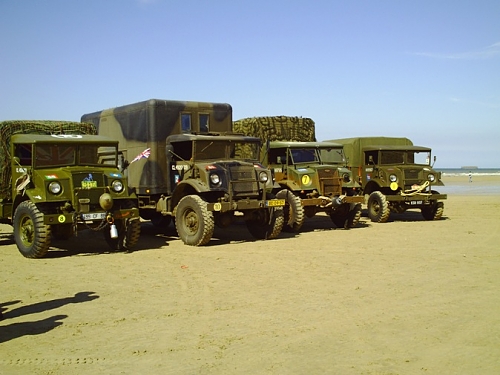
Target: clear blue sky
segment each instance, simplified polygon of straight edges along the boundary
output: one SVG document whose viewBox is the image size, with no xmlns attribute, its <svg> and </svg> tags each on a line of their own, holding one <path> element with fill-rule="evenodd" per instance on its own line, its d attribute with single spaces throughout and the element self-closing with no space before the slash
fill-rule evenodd
<svg viewBox="0 0 500 375">
<path fill-rule="evenodd" d="M 419 145 L 432 147 L 438 158 L 437 167 L 458 167 L 465 165 L 500 168 L 500 1 L 430 0 L 343 1 L 247 0 L 84 0 L 0 0 L 0 119 L 52 119 L 79 120 L 82 114 L 153 98 L 231 103 L 235 119 L 256 116 L 284 115 L 310 117 L 315 121 L 317 140 L 367 135 L 406 136 Z"/>
</svg>

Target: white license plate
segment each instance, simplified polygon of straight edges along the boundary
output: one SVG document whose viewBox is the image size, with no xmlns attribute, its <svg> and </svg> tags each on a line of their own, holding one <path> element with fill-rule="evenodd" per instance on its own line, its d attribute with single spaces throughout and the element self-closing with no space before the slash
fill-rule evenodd
<svg viewBox="0 0 500 375">
<path fill-rule="evenodd" d="M 420 205 L 424 202 L 421 201 L 410 201 L 410 205 Z"/>
<path fill-rule="evenodd" d="M 103 212 L 101 213 L 90 213 L 82 214 L 82 216 L 83 220 L 88 221 L 97 220 L 101 220 L 105 218 L 106 214 L 107 213 Z"/>
</svg>

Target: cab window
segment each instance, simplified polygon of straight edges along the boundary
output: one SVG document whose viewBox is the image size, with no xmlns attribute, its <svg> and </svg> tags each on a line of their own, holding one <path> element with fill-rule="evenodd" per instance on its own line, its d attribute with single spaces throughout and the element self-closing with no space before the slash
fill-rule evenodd
<svg viewBox="0 0 500 375">
<path fill-rule="evenodd" d="M 207 114 L 199 114 L 199 122 L 200 132 L 209 132 L 209 115 Z"/>
<path fill-rule="evenodd" d="M 15 147 L 15 154 L 14 156 L 19 158 L 19 161 L 22 166 L 27 166 L 31 165 L 32 161 L 32 145 L 30 144 L 16 144 Z"/>
<path fill-rule="evenodd" d="M 191 131 L 191 114 L 181 114 L 181 129 L 183 133 L 190 133 Z"/>
</svg>

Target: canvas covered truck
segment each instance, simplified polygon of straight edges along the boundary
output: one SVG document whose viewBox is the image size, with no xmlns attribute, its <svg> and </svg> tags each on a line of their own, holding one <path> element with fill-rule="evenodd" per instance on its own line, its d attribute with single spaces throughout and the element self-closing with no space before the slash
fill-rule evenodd
<svg viewBox="0 0 500 375">
<path fill-rule="evenodd" d="M 389 218 L 391 212 L 402 213 L 409 209 L 420 209 L 423 216 L 426 220 L 437 220 L 442 217 L 444 206 L 442 200 L 447 199 L 447 195 L 439 193 L 435 188 L 444 185 L 441 179 L 441 173 L 433 169 L 433 161 L 431 165 L 431 149 L 427 147 L 415 146 L 410 139 L 402 137 L 360 137 L 356 138 L 333 139 L 332 142 L 343 144 L 349 166 L 357 176 L 362 187 L 368 211 L 369 218 L 374 222 L 386 222 Z"/>
<path fill-rule="evenodd" d="M 79 227 L 103 232 L 107 242 L 112 249 L 131 249 L 137 242 L 140 235 L 140 222 L 135 195 L 129 193 L 125 176 L 118 170 L 118 145 L 117 141 L 97 135 L 95 127 L 91 124 L 61 121 L 0 121 L 0 141 L 2 145 L 0 152 L 0 222 L 12 225 L 16 244 L 23 256 L 30 258 L 39 258 L 44 256 L 49 249 L 52 237 L 66 239 L 76 234 Z M 110 161 L 106 166 L 98 161 L 98 150 L 104 150 Z"/>
<path fill-rule="evenodd" d="M 359 222 L 363 197 L 358 194 L 360 186 L 353 178 L 351 171 L 346 168 L 342 145 L 329 142 L 317 142 L 315 139 L 314 122 L 309 118 L 282 116 L 274 117 L 255 117 L 238 120 L 233 123 L 233 131 L 259 137 L 267 141 L 265 145 L 263 164 L 269 167 L 273 172 L 277 185 L 273 192 L 278 198 L 286 199 L 285 216 L 286 228 L 293 231 L 299 231 L 306 217 L 312 217 L 319 212 L 324 212 L 328 214 L 336 227 L 349 229 Z"/>
<path fill-rule="evenodd" d="M 244 220 L 250 233 L 257 239 L 270 239 L 278 236 L 283 226 L 283 207 L 286 201 L 272 197 L 273 182 L 271 172 L 259 163 L 261 141 L 257 138 L 228 133 L 232 123 L 232 109 L 229 104 L 221 103 L 189 102 L 153 99 L 83 115 L 81 121 L 94 123 L 100 134 L 118 139 L 130 186 L 138 195 L 140 216 L 158 226 L 168 225 L 173 217 L 178 235 L 185 244 L 195 246 L 207 244 L 213 235 L 215 225 L 225 227 L 237 220 Z"/>
</svg>

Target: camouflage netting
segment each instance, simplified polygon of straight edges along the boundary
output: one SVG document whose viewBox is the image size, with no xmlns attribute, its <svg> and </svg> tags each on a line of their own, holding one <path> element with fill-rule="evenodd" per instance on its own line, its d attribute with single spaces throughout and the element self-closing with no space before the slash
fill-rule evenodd
<svg viewBox="0 0 500 375">
<path fill-rule="evenodd" d="M 256 117 L 241 119 L 233 122 L 233 132 L 240 133 L 250 136 L 258 137 L 264 141 L 316 141 L 315 134 L 315 124 L 313 120 L 309 118 L 281 116 L 269 116 L 265 117 Z"/>
<path fill-rule="evenodd" d="M 14 121 L 8 121 L 0 122 L 0 140 L 1 144 L 0 153 L 0 199 L 9 199 L 11 195 L 11 182 L 10 153 L 10 140 L 13 134 L 82 134 L 97 135 L 97 130 L 93 124 L 67 121 L 27 120 L 16 120 Z"/>
</svg>

